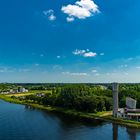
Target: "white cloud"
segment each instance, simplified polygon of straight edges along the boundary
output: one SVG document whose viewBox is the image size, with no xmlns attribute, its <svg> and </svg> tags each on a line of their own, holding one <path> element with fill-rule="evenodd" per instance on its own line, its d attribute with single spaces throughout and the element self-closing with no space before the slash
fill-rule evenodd
<svg viewBox="0 0 140 140">
<path fill-rule="evenodd" d="M 99 11 L 98 6 L 93 2 L 95 1 L 89 0 L 80 0 L 82 1 L 78 1 L 75 3 L 83 8 L 88 9 L 86 10 L 91 11 L 95 13 L 97 12 L 98 14 Z"/>
<path fill-rule="evenodd" d="M 66 18 L 67 22 L 71 22 L 75 20 L 73 17 L 68 17 Z"/>
<path fill-rule="evenodd" d="M 63 76 L 64 75 L 77 76 L 88 76 L 88 74 L 86 73 L 81 73 L 77 72 L 77 73 L 66 72 L 62 72 Z"/>
<path fill-rule="evenodd" d="M 72 5 L 70 4 L 66 6 L 64 6 L 63 5 L 62 10 L 66 15 L 67 13 L 69 17 L 74 17 L 72 18 L 76 17 L 80 19 L 84 19 L 91 16 L 91 13 L 87 10 L 86 9 L 76 5 Z"/>
<path fill-rule="evenodd" d="M 75 49 L 77 50 L 73 51 L 73 54 L 76 55 L 82 55 L 87 51 L 85 50 L 81 50 Z"/>
<path fill-rule="evenodd" d="M 51 15 L 47 18 L 51 21 L 57 20 L 56 19 L 56 18 L 53 14 Z"/>
<path fill-rule="evenodd" d="M 98 5 L 95 4 L 94 1 L 90 0 L 79 0 L 81 1 L 76 1 L 75 4 L 71 5 L 73 4 L 69 4 L 66 6 L 62 6 L 61 11 L 62 9 L 62 12 L 68 15 L 67 20 L 68 22 L 73 21 L 74 21 L 75 18 L 81 19 L 85 19 L 85 18 L 93 16 L 95 13 L 100 13 L 98 6 Z"/>
<path fill-rule="evenodd" d="M 77 50 L 73 51 L 74 56 L 75 55 L 79 55 L 85 57 L 94 57 L 98 54 L 95 52 L 93 52 L 88 49 L 84 50 L 80 50 L 76 49 Z"/>
<path fill-rule="evenodd" d="M 48 17 L 48 20 L 52 21 L 56 20 L 56 16 L 54 14 L 54 10 L 50 9 L 46 11 L 43 11 L 43 14 Z"/>
<path fill-rule="evenodd" d="M 97 73 L 97 70 L 93 69 L 95 70 L 92 70 L 92 73 Z"/>
<path fill-rule="evenodd" d="M 86 54 L 85 52 L 83 56 L 86 57 L 94 57 L 98 54 L 94 52 L 86 52 Z"/>
</svg>

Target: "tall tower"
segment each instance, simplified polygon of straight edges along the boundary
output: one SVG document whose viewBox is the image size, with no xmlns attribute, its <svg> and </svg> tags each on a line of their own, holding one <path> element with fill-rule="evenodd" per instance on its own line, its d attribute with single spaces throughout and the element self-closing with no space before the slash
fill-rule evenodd
<svg viewBox="0 0 140 140">
<path fill-rule="evenodd" d="M 112 86 L 113 100 L 113 116 L 116 117 L 117 117 L 118 107 L 118 96 L 119 84 L 117 83 L 113 83 Z"/>
</svg>

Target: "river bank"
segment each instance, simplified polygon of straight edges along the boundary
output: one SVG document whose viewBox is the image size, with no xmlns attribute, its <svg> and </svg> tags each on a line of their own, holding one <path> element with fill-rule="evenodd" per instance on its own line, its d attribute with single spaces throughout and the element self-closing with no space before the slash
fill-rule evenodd
<svg viewBox="0 0 140 140">
<path fill-rule="evenodd" d="M 86 121 L 90 121 L 90 122 L 96 119 L 109 122 L 120 125 L 129 127 L 136 128 L 140 129 L 140 122 L 130 120 L 126 120 L 118 118 L 116 118 L 112 117 L 111 112 L 105 112 L 91 113 L 81 112 L 74 110 L 61 108 L 59 107 L 46 106 L 42 105 L 29 102 L 21 100 L 10 98 L 12 97 L 8 97 L 4 95 L 0 95 L 0 99 L 1 99 L 8 102 L 18 104 L 27 105 L 40 109 L 45 110 L 49 112 L 62 113 L 62 114 L 78 118 L 78 119 Z"/>
</svg>

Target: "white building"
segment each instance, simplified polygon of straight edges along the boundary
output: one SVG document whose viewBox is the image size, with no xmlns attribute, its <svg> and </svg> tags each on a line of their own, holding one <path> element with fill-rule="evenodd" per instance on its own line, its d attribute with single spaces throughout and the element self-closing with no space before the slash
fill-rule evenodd
<svg viewBox="0 0 140 140">
<path fill-rule="evenodd" d="M 126 100 L 126 107 L 130 109 L 136 109 L 136 105 L 137 101 L 129 97 L 127 97 Z"/>
<path fill-rule="evenodd" d="M 18 90 L 18 92 L 25 93 L 23 92 L 28 92 L 28 90 L 22 87 L 19 87 Z"/>
</svg>

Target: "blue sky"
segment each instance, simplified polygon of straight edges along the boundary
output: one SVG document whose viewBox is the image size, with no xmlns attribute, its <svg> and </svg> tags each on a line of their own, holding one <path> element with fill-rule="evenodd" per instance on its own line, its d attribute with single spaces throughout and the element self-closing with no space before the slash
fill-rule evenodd
<svg viewBox="0 0 140 140">
<path fill-rule="evenodd" d="M 139 0 L 131 1 L 133 0 L 107 0 L 109 1 L 101 0 L 55 0 L 12 0 L 0 1 L 0 82 L 94 82 L 140 82 L 140 12 L 139 8 L 140 2 Z"/>
</svg>

